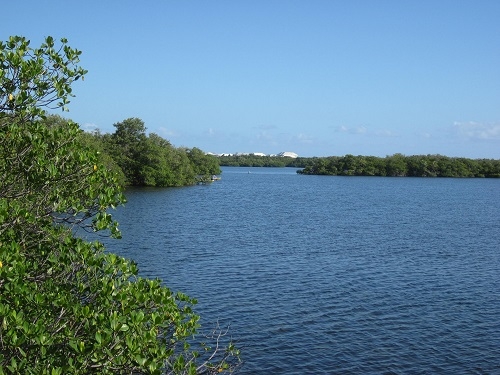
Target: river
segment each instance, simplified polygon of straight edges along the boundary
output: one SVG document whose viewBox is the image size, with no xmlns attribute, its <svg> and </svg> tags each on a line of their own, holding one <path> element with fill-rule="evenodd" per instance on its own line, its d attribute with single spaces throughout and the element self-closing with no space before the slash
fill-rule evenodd
<svg viewBox="0 0 500 375">
<path fill-rule="evenodd" d="M 222 326 L 230 324 L 231 334 L 242 351 L 243 365 L 240 374 L 500 374 L 500 179 L 399 178 L 312 176 L 297 175 L 294 168 L 247 168 L 225 167 L 220 181 L 207 185 L 182 188 L 148 188 L 127 190 L 128 203 L 114 213 L 123 233 L 123 240 L 106 241 L 109 250 L 137 261 L 143 276 L 161 278 L 170 289 L 182 291 L 198 300 L 196 311 L 201 314 L 203 327 L 209 328 L 218 320 Z"/>
</svg>

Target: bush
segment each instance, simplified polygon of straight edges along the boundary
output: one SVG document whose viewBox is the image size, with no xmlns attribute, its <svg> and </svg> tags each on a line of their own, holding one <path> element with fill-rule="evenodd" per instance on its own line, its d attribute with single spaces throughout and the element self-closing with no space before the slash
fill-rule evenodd
<svg viewBox="0 0 500 375">
<path fill-rule="evenodd" d="M 74 122 L 46 121 L 45 107 L 67 107 L 71 93 L 71 84 L 87 72 L 78 66 L 80 52 L 69 47 L 63 38 L 58 49 L 50 36 L 40 48 L 32 49 L 24 37 L 12 37 L 5 43 L 0 43 L 0 216 L 0 374 L 150 374 L 173 373 L 177 374 L 214 373 L 233 369 L 238 362 L 238 352 L 230 341 L 222 351 L 218 345 L 223 333 L 215 336 L 216 349 L 212 350 L 201 345 L 201 351 L 194 350 L 190 344 L 199 329 L 198 317 L 192 310 L 195 301 L 180 293 L 174 294 L 158 280 L 149 280 L 138 277 L 136 264 L 105 251 L 102 244 L 74 237 L 75 227 L 95 232 L 104 231 L 115 237 L 120 237 L 117 225 L 107 210 L 125 202 L 115 175 L 103 165 L 95 150 L 84 145 L 80 130 Z"/>
</svg>

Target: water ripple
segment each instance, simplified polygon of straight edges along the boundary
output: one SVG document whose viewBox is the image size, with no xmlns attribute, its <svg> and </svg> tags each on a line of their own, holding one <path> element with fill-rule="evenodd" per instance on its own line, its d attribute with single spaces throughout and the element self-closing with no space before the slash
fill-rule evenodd
<svg viewBox="0 0 500 375">
<path fill-rule="evenodd" d="M 241 169 L 226 169 L 222 180 L 211 185 L 180 189 L 130 190 L 128 207 L 116 213 L 124 233 L 123 242 L 108 244 L 110 249 L 137 260 L 144 276 L 161 277 L 172 289 L 181 290 L 198 299 L 203 324 L 209 327 L 217 320 L 231 325 L 233 335 L 243 349 L 244 364 L 241 374 L 500 374 L 500 181 L 494 180 L 348 178 L 294 175 L 293 171 L 259 169 L 248 175 Z"/>
</svg>

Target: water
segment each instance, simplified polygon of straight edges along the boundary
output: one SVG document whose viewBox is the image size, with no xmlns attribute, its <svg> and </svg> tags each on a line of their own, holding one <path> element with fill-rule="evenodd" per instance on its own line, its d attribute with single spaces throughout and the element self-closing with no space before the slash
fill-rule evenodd
<svg viewBox="0 0 500 375">
<path fill-rule="evenodd" d="M 123 240 L 109 243 L 110 250 L 137 261 L 144 276 L 162 278 L 167 286 L 198 299 L 197 311 L 203 316 L 202 324 L 209 329 L 218 319 L 222 326 L 231 323 L 231 332 L 242 352 L 245 363 L 239 373 L 249 374 L 500 374 L 500 180 L 303 176 L 288 168 L 223 168 L 222 180 L 206 186 L 163 189 L 133 189 L 126 191 L 129 202 L 115 213 L 123 233 Z"/>
</svg>

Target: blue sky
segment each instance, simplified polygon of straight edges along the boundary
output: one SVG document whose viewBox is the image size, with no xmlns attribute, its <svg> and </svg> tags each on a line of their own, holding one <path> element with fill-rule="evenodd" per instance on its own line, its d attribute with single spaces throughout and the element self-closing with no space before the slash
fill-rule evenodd
<svg viewBox="0 0 500 375">
<path fill-rule="evenodd" d="M 213 153 L 253 152 L 276 153 L 289 150 L 303 156 L 355 155 L 430 154 L 500 159 L 500 1 L 474 0 L 393 1 L 375 0 L 336 1 L 332 0 L 270 0 L 114 1 L 57 1 L 23 0 L 3 7 L 2 41 L 13 35 L 26 35 L 38 47 L 44 36 L 67 37 L 70 45 L 83 51 L 81 65 L 90 71 L 83 82 L 77 82 L 67 116 L 87 129 L 96 127 L 105 132 L 114 132 L 113 124 L 130 117 L 142 118 L 150 132 L 156 132 L 176 146 L 197 147 Z"/>
</svg>

